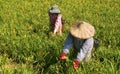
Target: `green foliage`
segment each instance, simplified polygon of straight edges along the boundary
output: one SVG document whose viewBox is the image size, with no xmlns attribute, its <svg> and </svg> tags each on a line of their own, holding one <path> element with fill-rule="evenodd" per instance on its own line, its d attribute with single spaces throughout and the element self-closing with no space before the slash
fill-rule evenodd
<svg viewBox="0 0 120 74">
<path fill-rule="evenodd" d="M 83 74 L 119 74 L 120 72 L 120 62 L 119 64 L 120 58 L 120 39 L 119 41 L 120 35 L 119 36 L 120 32 L 119 26 L 120 16 L 119 10 L 120 12 L 119 4 L 120 4 L 119 0 L 66 0 L 0 0 L 0 55 L 0 73 L 9 74 L 74 74 L 78 73 Z M 100 41 L 100 47 L 95 51 L 93 51 L 92 60 L 88 63 L 81 63 L 80 67 L 76 73 L 72 67 L 73 61 L 73 55 L 69 55 L 68 60 L 66 61 L 60 61 L 59 58 L 60 53 L 61 53 L 64 42 L 69 31 L 69 28 L 72 23 L 76 21 L 82 21 L 80 20 L 88 22 L 94 25 L 96 30 L 95 38 L 98 38 Z M 59 7 L 66 22 L 64 32 L 62 36 L 56 35 L 58 36 L 53 37 L 49 31 L 49 22 L 48 11 L 49 7 L 54 4 L 58 4 Z M 13 66 L 16 65 L 16 67 Z"/>
</svg>

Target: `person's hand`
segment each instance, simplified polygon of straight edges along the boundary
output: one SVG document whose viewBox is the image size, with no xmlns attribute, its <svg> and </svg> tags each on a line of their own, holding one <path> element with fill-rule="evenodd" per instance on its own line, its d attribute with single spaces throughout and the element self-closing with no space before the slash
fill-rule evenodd
<svg viewBox="0 0 120 74">
<path fill-rule="evenodd" d="M 66 53 L 62 52 L 60 56 L 60 60 L 62 60 L 66 59 Z"/>
<path fill-rule="evenodd" d="M 57 35 L 55 34 L 52 32 L 51 31 L 51 36 L 54 37 Z"/>
<path fill-rule="evenodd" d="M 78 69 L 79 65 L 79 61 L 77 60 L 76 59 L 73 63 L 73 67 L 76 71 Z"/>
</svg>

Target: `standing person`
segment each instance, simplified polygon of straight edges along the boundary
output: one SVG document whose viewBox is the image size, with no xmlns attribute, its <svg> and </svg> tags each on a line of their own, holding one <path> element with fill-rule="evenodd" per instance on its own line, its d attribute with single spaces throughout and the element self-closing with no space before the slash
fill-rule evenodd
<svg viewBox="0 0 120 74">
<path fill-rule="evenodd" d="M 55 36 L 58 31 L 61 36 L 62 34 L 64 23 L 62 19 L 62 15 L 61 12 L 56 4 L 52 6 L 51 6 L 48 13 L 49 14 L 50 24 L 51 31 L 54 33 Z"/>
<path fill-rule="evenodd" d="M 61 61 L 62 60 L 66 59 L 67 53 L 69 53 L 70 48 L 72 48 L 72 47 L 76 50 L 78 51 L 77 56 L 75 57 L 77 57 L 73 63 L 73 66 L 75 70 L 79 67 L 80 64 L 83 60 L 88 61 L 91 57 L 92 49 L 94 44 L 94 40 L 93 37 L 95 33 L 95 31 L 94 27 L 90 24 L 83 21 L 79 22 L 77 22 L 71 25 L 73 26 L 70 27 L 70 31 L 66 39 L 66 41 L 64 45 L 63 50 L 60 56 Z"/>
</svg>

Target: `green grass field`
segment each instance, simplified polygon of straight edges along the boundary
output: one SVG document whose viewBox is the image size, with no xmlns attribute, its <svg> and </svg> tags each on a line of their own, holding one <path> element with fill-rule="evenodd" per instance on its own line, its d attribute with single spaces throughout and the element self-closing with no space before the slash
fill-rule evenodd
<svg viewBox="0 0 120 74">
<path fill-rule="evenodd" d="M 120 28 L 120 1 L 118 0 L 0 0 L 0 74 L 120 74 Z M 93 51 L 92 58 L 89 63 L 82 62 L 78 70 L 79 71 L 74 71 L 73 67 L 72 66 L 73 60 L 76 59 L 72 57 L 71 58 L 72 54 L 69 54 L 69 58 L 65 61 L 61 61 L 59 60 L 59 56 L 62 50 L 64 42 L 69 31 L 69 28 L 71 24 L 76 21 L 85 21 L 90 23 L 95 27 L 96 31 L 95 38 L 99 38 L 100 42 L 99 48 L 95 51 Z M 66 22 L 64 32 L 62 36 L 56 35 L 58 36 L 52 37 L 50 32 L 49 31 L 49 22 L 48 11 L 49 7 L 54 4 L 57 4 L 59 7 Z"/>
</svg>

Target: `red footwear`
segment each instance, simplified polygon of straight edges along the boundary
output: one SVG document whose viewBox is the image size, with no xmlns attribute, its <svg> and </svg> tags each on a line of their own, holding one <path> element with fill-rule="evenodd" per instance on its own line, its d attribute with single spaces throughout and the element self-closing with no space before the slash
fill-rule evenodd
<svg viewBox="0 0 120 74">
<path fill-rule="evenodd" d="M 79 61 L 75 60 L 73 63 L 73 66 L 75 70 L 77 70 L 79 66 Z"/>
<path fill-rule="evenodd" d="M 66 53 L 62 52 L 61 56 L 60 54 L 60 59 L 62 60 L 66 59 Z"/>
</svg>

